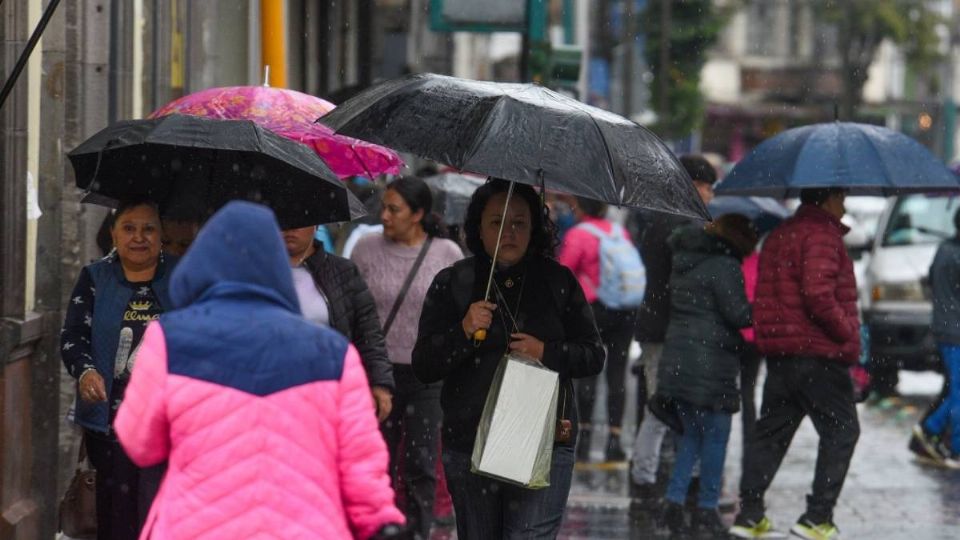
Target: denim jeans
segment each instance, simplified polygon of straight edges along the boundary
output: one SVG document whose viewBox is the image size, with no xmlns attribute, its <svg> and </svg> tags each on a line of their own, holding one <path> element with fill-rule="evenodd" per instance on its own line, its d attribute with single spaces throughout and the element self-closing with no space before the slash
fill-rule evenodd
<svg viewBox="0 0 960 540">
<path fill-rule="evenodd" d="M 666 496 L 668 501 L 682 505 L 686 498 L 695 463 L 700 461 L 700 476 L 698 508 L 715 509 L 719 501 L 726 450 L 731 428 L 731 414 L 723 411 L 714 411 L 680 401 L 679 406 L 684 433 L 680 436 L 674 466 Z"/>
<path fill-rule="evenodd" d="M 457 525 L 457 536 L 459 540 L 547 540 L 556 538 L 560 528 L 570 488 L 575 458 L 573 446 L 555 446 L 553 451 L 549 487 L 535 490 L 513 485 L 471 472 L 471 454 L 443 449 L 443 461 L 448 485 L 453 501 Z"/>
<path fill-rule="evenodd" d="M 949 387 L 946 399 L 941 403 L 937 409 L 924 420 L 924 428 L 929 432 L 935 434 L 943 434 L 949 426 L 951 433 L 951 448 L 954 454 L 960 453 L 960 345 L 940 343 L 941 356 L 947 376 Z"/>
</svg>

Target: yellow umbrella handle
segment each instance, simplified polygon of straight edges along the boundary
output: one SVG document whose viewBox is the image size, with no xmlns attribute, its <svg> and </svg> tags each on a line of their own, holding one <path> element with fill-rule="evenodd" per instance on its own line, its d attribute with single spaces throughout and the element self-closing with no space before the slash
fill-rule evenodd
<svg viewBox="0 0 960 540">
<path fill-rule="evenodd" d="M 487 330 L 482 328 L 476 330 L 473 335 L 474 342 L 481 342 L 485 340 L 487 336 Z"/>
</svg>

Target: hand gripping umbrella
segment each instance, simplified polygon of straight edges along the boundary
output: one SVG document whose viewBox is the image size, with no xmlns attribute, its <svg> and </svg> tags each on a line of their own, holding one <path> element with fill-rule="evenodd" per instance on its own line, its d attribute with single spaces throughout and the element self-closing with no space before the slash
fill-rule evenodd
<svg viewBox="0 0 960 540">
<path fill-rule="evenodd" d="M 661 140 L 643 127 L 616 114 L 594 108 L 540 86 L 476 81 L 432 74 L 419 74 L 381 83 L 355 96 L 318 120 L 336 132 L 441 162 L 463 171 L 534 185 L 622 206 L 640 207 L 709 221 L 709 216 L 684 168 Z M 485 297 L 489 297 L 495 264 L 491 266 Z M 492 257 L 495 262 L 499 252 L 499 240 Z M 513 184 L 504 203 L 509 204 Z"/>
<path fill-rule="evenodd" d="M 145 197 L 157 202 L 165 215 L 202 220 L 230 200 L 243 199 L 261 203 L 271 208 L 285 229 L 354 219 L 366 213 L 363 206 L 337 177 L 309 147 L 275 134 L 248 120 L 221 120 L 175 114 L 154 119 L 122 121 L 105 128 L 82 143 L 68 154 L 76 174 L 76 185 L 89 193 L 84 201 L 111 206 L 118 198 Z"/>
</svg>

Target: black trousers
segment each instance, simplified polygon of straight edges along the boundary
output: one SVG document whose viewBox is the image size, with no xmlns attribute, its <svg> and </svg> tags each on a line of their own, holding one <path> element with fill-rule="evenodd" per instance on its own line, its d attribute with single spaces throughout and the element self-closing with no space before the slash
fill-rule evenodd
<svg viewBox="0 0 960 540">
<path fill-rule="evenodd" d="M 795 433 L 803 418 L 809 415 L 820 438 L 812 493 L 807 496 L 807 519 L 819 523 L 832 520 L 833 510 L 841 491 L 860 432 L 852 385 L 847 365 L 841 362 L 809 357 L 767 358 L 768 373 L 764 389 L 761 413 L 740 487 L 743 512 L 747 518 L 759 520 L 764 514 L 763 497 L 778 470 Z"/>
<path fill-rule="evenodd" d="M 119 442 L 111 436 L 86 429 L 84 434 L 88 456 L 96 472 L 97 540 L 136 540 L 145 521 L 166 469 L 165 464 L 144 469 L 139 468 L 128 458 Z"/>
<path fill-rule="evenodd" d="M 607 353 L 604 369 L 608 390 L 607 401 L 608 421 L 609 427 L 618 428 L 622 426 L 625 407 L 625 388 L 626 368 L 630 344 L 633 335 L 636 312 L 632 310 L 611 310 L 598 301 L 591 304 L 600 334 Z M 596 399 L 596 390 L 598 375 L 579 379 L 576 382 L 577 404 L 581 424 L 590 424 L 594 403 Z"/>
<path fill-rule="evenodd" d="M 390 454 L 390 470 L 394 488 L 404 501 L 404 509 L 409 529 L 423 539 L 428 539 L 433 519 L 433 509 L 436 486 L 436 468 L 439 457 L 439 439 L 442 416 L 440 404 L 441 383 L 426 385 L 417 380 L 409 365 L 393 364 L 393 370 L 396 386 L 391 414 L 380 427 Z"/>
</svg>

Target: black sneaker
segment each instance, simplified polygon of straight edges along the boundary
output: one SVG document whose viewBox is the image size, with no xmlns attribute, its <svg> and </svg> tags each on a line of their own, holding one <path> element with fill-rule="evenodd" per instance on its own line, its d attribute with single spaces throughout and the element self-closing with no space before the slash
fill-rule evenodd
<svg viewBox="0 0 960 540">
<path fill-rule="evenodd" d="M 719 514 L 715 509 L 697 508 L 694 512 L 691 519 L 691 529 L 695 532 L 702 533 L 713 538 L 728 538 L 728 531 Z"/>
<path fill-rule="evenodd" d="M 629 483 L 629 495 L 631 499 L 631 506 L 638 509 L 653 510 L 659 507 L 660 493 L 655 484 L 639 484 L 635 483 L 631 480 Z"/>
<path fill-rule="evenodd" d="M 610 434 L 607 443 L 605 454 L 605 458 L 607 462 L 622 462 L 626 461 L 626 456 L 621 446 L 620 436 L 615 434 Z"/>
<path fill-rule="evenodd" d="M 687 529 L 687 525 L 684 513 L 684 509 L 682 505 L 668 501 L 664 501 L 661 516 L 660 514 L 659 526 L 667 528 L 670 532 L 675 533 L 683 532 Z"/>
</svg>

